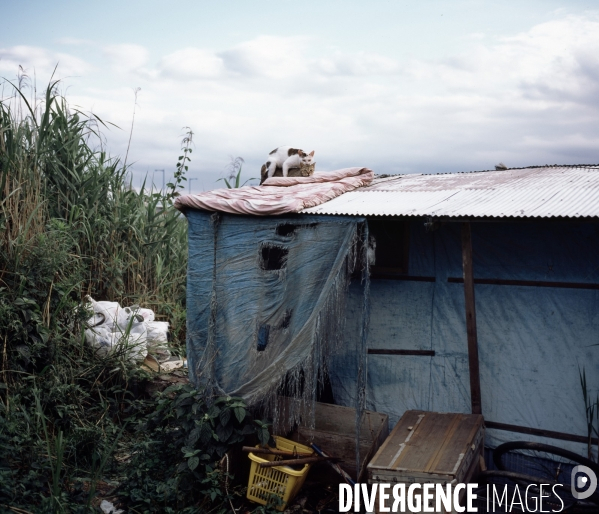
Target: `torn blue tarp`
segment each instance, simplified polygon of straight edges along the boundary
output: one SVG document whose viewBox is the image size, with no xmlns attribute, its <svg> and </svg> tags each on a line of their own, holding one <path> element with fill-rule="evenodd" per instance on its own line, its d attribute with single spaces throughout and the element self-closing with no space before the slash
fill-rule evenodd
<svg viewBox="0 0 599 514">
<path fill-rule="evenodd" d="M 283 383 L 307 399 L 314 397 L 320 369 L 330 354 L 343 341 L 345 314 L 345 301 L 351 275 L 358 262 L 364 262 L 356 257 L 360 218 L 343 218 L 296 216 L 260 218 L 189 211 L 189 263 L 187 301 L 188 337 L 188 359 L 191 378 L 194 382 L 212 387 L 218 392 L 243 397 L 252 404 L 272 395 Z M 365 344 L 365 338 L 360 338 L 357 344 Z"/>
</svg>

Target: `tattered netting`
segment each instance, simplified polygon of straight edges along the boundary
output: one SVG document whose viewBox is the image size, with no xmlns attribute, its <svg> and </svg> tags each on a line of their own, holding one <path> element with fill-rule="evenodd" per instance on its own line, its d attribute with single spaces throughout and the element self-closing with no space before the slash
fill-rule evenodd
<svg viewBox="0 0 599 514">
<path fill-rule="evenodd" d="M 368 297 L 369 291 L 367 253 L 368 232 L 365 220 L 358 218 L 306 216 L 256 217 L 189 211 L 189 262 L 187 296 L 188 333 L 187 338 L 189 370 L 192 381 L 212 389 L 216 393 L 243 397 L 250 405 L 263 407 L 273 416 L 275 425 L 289 428 L 302 417 L 312 416 L 319 386 L 331 355 L 344 343 L 345 305 L 350 279 L 361 281 L 364 291 L 362 334 L 356 353 L 356 432 L 364 406 L 366 377 L 366 336 L 368 321 Z M 278 407 L 277 396 L 282 393 L 298 400 L 287 404 L 284 413 Z"/>
</svg>

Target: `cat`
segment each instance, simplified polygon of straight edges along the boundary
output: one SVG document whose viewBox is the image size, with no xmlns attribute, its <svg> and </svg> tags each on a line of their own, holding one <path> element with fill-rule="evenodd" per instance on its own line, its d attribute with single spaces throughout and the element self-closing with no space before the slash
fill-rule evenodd
<svg viewBox="0 0 599 514">
<path fill-rule="evenodd" d="M 313 176 L 315 167 L 315 161 L 310 164 L 300 164 L 300 168 L 289 168 L 288 173 L 288 177 L 304 177 Z M 268 170 L 266 164 L 263 164 L 261 168 L 261 176 L 260 185 L 268 178 Z M 282 177 L 282 168 L 277 167 L 273 176 L 276 177 Z"/>
<path fill-rule="evenodd" d="M 298 168 L 302 165 L 309 165 L 312 163 L 315 151 L 308 154 L 302 150 L 286 146 L 281 146 L 270 152 L 265 165 L 267 169 L 267 173 L 268 177 L 273 177 L 277 167 L 282 168 L 282 176 L 287 177 L 290 168 Z"/>
</svg>

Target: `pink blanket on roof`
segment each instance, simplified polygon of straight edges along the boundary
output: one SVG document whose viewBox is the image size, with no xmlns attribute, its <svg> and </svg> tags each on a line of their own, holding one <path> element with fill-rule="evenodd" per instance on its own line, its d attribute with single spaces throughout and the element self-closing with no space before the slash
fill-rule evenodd
<svg viewBox="0 0 599 514">
<path fill-rule="evenodd" d="M 189 208 L 240 214 L 261 215 L 277 215 L 298 212 L 305 208 L 316 206 L 328 201 L 342 194 L 363 186 L 370 184 L 374 177 L 374 173 L 370 169 L 354 167 L 328 172 L 315 172 L 311 177 L 273 177 L 268 179 L 260 186 L 248 186 L 235 189 L 220 189 L 208 191 L 197 195 L 184 195 L 177 198 L 175 202 L 175 207 L 182 211 Z"/>
</svg>

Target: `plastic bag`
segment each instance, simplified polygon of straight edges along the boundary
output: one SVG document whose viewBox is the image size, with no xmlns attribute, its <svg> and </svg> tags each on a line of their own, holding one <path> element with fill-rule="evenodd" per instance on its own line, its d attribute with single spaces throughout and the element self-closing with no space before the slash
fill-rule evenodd
<svg viewBox="0 0 599 514">
<path fill-rule="evenodd" d="M 96 301 L 87 295 L 84 306 L 93 311 L 93 315 L 87 320 L 88 327 L 85 331 L 86 342 L 95 349 L 97 354 L 101 357 L 105 357 L 117 349 L 124 351 L 128 359 L 134 362 L 140 362 L 144 360 L 147 354 L 147 333 L 146 322 L 143 316 L 130 308 L 123 308 L 116 302 Z M 150 311 L 152 316 L 154 312 Z"/>
<path fill-rule="evenodd" d="M 168 334 L 169 322 L 153 321 L 146 323 L 147 331 L 147 343 L 149 352 L 155 355 L 159 361 L 163 361 L 167 360 L 172 356 L 168 348 Z"/>
<path fill-rule="evenodd" d="M 93 310 L 93 314 L 92 318 L 88 320 L 88 325 L 93 326 L 97 326 L 103 324 L 107 326 L 112 326 L 117 323 L 124 315 L 123 311 L 118 302 L 96 301 L 88 295 L 86 298 L 85 308 L 89 310 Z"/>
<path fill-rule="evenodd" d="M 154 321 L 155 317 L 154 311 L 150 309 L 145 308 L 141 308 L 141 307 L 137 305 L 134 305 L 130 307 L 126 307 L 125 309 L 129 309 L 137 314 L 141 315 L 144 319 L 144 321 L 149 322 L 150 322 Z"/>
<path fill-rule="evenodd" d="M 148 333 L 147 337 L 148 339 L 148 346 L 155 346 L 166 345 L 168 341 L 168 334 L 169 322 L 153 321 L 151 322 L 147 322 L 146 325 Z"/>
<path fill-rule="evenodd" d="M 101 357 L 106 357 L 112 350 L 118 339 L 117 335 L 110 330 L 108 326 L 100 325 L 85 330 L 85 338 L 87 343 L 96 350 L 96 354 Z"/>
<path fill-rule="evenodd" d="M 120 333 L 120 339 L 119 343 L 126 346 L 127 355 L 130 360 L 138 362 L 142 362 L 145 358 L 147 354 L 147 329 L 142 316 L 138 315 L 131 315 L 125 322 L 118 325 L 118 330 Z"/>
</svg>

